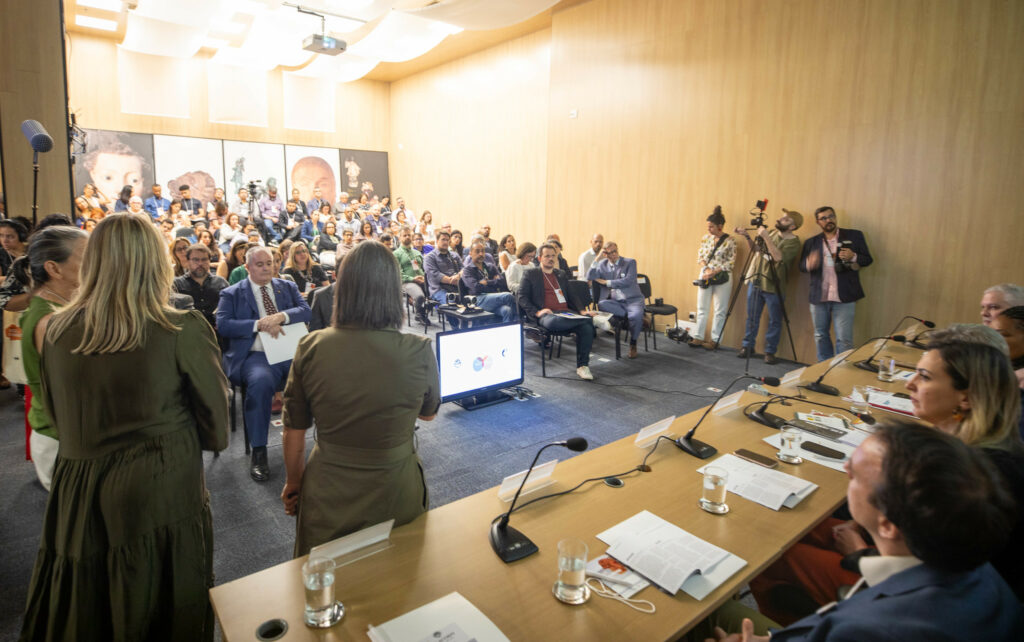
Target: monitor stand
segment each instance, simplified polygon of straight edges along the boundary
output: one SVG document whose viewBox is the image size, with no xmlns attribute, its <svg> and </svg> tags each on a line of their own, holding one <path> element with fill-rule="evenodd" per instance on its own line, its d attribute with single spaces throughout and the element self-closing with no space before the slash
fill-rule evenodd
<svg viewBox="0 0 1024 642">
<path fill-rule="evenodd" d="M 453 401 L 467 410 L 474 410 L 490 406 L 513 399 L 513 396 L 501 390 L 487 392 L 465 397 Z"/>
</svg>

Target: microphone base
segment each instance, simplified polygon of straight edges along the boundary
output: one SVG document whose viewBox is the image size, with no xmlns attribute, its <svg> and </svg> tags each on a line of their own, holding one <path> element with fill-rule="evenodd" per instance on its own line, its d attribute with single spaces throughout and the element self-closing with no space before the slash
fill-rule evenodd
<svg viewBox="0 0 1024 642">
<path fill-rule="evenodd" d="M 501 527 L 501 516 L 492 523 L 490 530 L 490 541 L 492 548 L 503 562 L 508 563 L 522 559 L 536 553 L 539 549 L 531 540 L 518 530 L 508 526 Z"/>
<path fill-rule="evenodd" d="M 852 364 L 856 367 L 870 372 L 877 373 L 879 369 L 877 364 L 870 360 L 862 360 L 864 361 L 859 361 Z"/>
<path fill-rule="evenodd" d="M 771 428 L 779 429 L 786 424 L 787 419 L 762 411 L 755 410 L 753 411 L 745 411 L 746 418 L 762 424 Z"/>
<path fill-rule="evenodd" d="M 716 448 L 693 438 L 681 437 L 674 441 L 677 447 L 690 455 L 700 459 L 706 459 L 714 455 L 718 452 Z"/>
<path fill-rule="evenodd" d="M 839 391 L 836 387 L 816 381 L 815 381 L 799 385 L 804 389 L 823 394 L 834 396 L 839 396 Z"/>
</svg>

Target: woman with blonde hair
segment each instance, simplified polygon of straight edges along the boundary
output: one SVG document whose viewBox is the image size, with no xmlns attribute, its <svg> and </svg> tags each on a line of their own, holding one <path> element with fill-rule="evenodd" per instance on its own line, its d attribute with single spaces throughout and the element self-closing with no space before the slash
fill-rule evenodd
<svg viewBox="0 0 1024 642">
<path fill-rule="evenodd" d="M 169 243 L 168 251 L 170 258 L 170 263 L 175 277 L 184 275 L 188 271 L 187 262 L 187 251 L 191 243 L 186 237 L 178 237 Z"/>
<path fill-rule="evenodd" d="M 295 556 L 301 556 L 318 544 L 392 518 L 399 524 L 410 522 L 427 509 L 427 490 L 412 436 L 417 420 L 432 421 L 440 403 L 437 366 L 429 338 L 400 332 L 403 321 L 403 301 L 398 262 L 390 250 L 377 241 L 364 241 L 351 250 L 341 264 L 335 289 L 332 326 L 312 333 L 300 340 L 284 391 L 284 457 L 288 476 L 282 494 L 286 514 L 297 515 Z M 337 386 L 338 363 L 374 363 L 349 385 Z M 316 421 L 317 441 L 307 463 L 304 456 L 305 432 Z"/>
<path fill-rule="evenodd" d="M 305 293 L 317 287 L 323 287 L 330 284 L 326 274 L 321 266 L 314 262 L 306 244 L 299 240 L 291 245 L 283 273 L 292 277 L 298 287 L 300 292 Z"/>
<path fill-rule="evenodd" d="M 222 450 L 227 446 L 228 390 L 213 330 L 199 311 L 175 311 L 167 305 L 172 278 L 159 234 L 146 215 L 121 214 L 104 217 L 91 236 L 84 255 L 79 290 L 70 303 L 50 319 L 41 358 L 41 393 L 61 440 L 23 623 L 22 639 L 212 640 L 214 631 L 208 591 L 212 584 L 212 524 L 200 450 Z"/>
</svg>

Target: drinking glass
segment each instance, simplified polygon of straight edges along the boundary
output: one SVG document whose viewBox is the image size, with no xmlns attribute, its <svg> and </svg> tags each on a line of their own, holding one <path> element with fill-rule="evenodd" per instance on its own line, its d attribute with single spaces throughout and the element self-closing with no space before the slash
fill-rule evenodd
<svg viewBox="0 0 1024 642">
<path fill-rule="evenodd" d="M 552 592 L 557 599 L 565 603 L 575 605 L 584 603 L 589 599 L 590 591 L 586 584 L 586 570 L 588 547 L 584 542 L 578 539 L 568 538 L 560 541 L 557 546 L 558 554 L 558 578 L 553 587 Z"/>
<path fill-rule="evenodd" d="M 851 395 L 850 410 L 856 413 L 863 414 L 870 414 L 870 407 L 868 403 L 869 390 L 867 386 L 854 386 Z"/>
<path fill-rule="evenodd" d="M 883 355 L 879 360 L 877 377 L 879 381 L 888 382 L 892 382 L 894 379 L 896 370 L 895 359 L 890 355 Z"/>
<path fill-rule="evenodd" d="M 728 473 L 725 469 L 713 466 L 705 466 L 704 471 L 702 497 L 699 502 L 700 507 L 705 511 L 715 514 L 724 514 L 729 512 L 729 508 L 726 502 Z"/>
<path fill-rule="evenodd" d="M 315 628 L 327 628 L 338 622 L 344 614 L 343 605 L 335 600 L 335 564 L 332 559 L 321 557 L 311 557 L 302 565 L 303 582 L 305 589 L 305 604 L 304 621 L 306 625 Z"/>
<path fill-rule="evenodd" d="M 793 427 L 785 427 L 780 431 L 781 447 L 775 456 L 780 460 L 786 463 L 797 465 L 804 461 L 798 452 L 803 438 L 802 431 Z"/>
</svg>

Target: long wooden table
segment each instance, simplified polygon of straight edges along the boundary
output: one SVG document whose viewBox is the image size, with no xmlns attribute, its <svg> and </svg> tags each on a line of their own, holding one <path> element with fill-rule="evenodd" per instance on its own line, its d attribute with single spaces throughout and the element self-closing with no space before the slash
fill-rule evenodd
<svg viewBox="0 0 1024 642">
<path fill-rule="evenodd" d="M 798 467 L 781 463 L 779 470 L 816 483 L 821 487 L 794 508 L 777 512 L 730 493 L 730 514 L 714 516 L 697 508 L 703 478 L 694 471 L 706 462 L 687 455 L 664 440 L 648 461 L 653 471 L 627 475 L 624 488 L 616 489 L 597 482 L 566 496 L 540 502 L 514 514 L 511 523 L 538 544 L 540 553 L 506 566 L 489 546 L 488 531 L 492 519 L 507 509 L 493 488 L 438 508 L 393 531 L 391 548 L 337 569 L 336 594 L 347 610 L 343 620 L 328 630 L 312 630 L 303 625 L 304 593 L 301 577 L 302 559 L 292 560 L 211 589 L 211 599 L 226 641 L 253 640 L 259 624 L 276 617 L 289 622 L 285 640 L 365 640 L 368 626 L 380 624 L 456 590 L 479 608 L 512 640 L 572 640 L 673 639 L 682 635 L 772 562 L 845 500 L 846 475 L 808 461 Z M 556 542 L 569 536 L 584 540 L 593 558 L 607 549 L 595 535 L 645 509 L 745 559 L 748 564 L 702 602 L 679 592 L 674 598 L 650 586 L 636 597 L 655 603 L 657 614 L 645 615 L 614 601 L 594 596 L 584 606 L 567 606 L 555 600 L 550 591 L 556 577 Z M 646 452 L 635 447 L 633 435 L 559 463 L 556 484 L 542 492 L 567 489 L 588 478 L 617 474 L 638 465 Z M 726 453 L 742 447 L 772 457 L 776 451 L 761 440 L 774 431 L 745 418 L 740 408 L 766 398 L 745 391 L 737 407 L 721 415 L 710 414 L 695 435 Z M 901 390 L 903 383 L 883 384 L 873 374 L 843 363 L 825 379 L 846 395 L 854 384 L 872 384 L 884 389 Z M 698 419 L 703 409 L 678 418 L 671 429 L 677 437 L 686 432 Z M 798 401 L 785 408 L 773 403 L 770 412 L 787 417 L 816 408 Z M 888 352 L 904 363 L 915 364 L 920 351 L 894 345 Z M 805 392 L 809 399 L 845 407 L 840 398 Z M 808 367 L 800 379 L 816 378 L 828 363 Z M 796 395 L 795 382 L 772 392 Z M 874 344 L 859 351 L 864 358 L 873 351 Z M 877 409 L 876 416 L 889 414 Z"/>
</svg>

